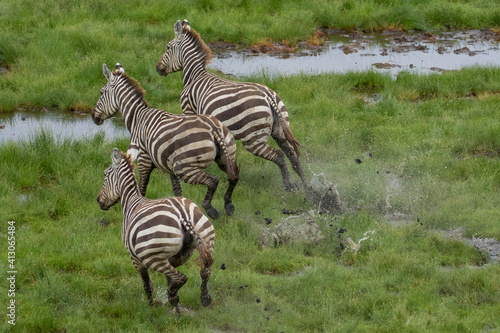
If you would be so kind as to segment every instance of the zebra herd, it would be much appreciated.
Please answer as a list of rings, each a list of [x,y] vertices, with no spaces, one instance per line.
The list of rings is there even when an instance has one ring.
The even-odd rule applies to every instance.
[[[205,66],[211,59],[211,52],[199,35],[190,27],[188,20],[176,22],[174,26],[175,38],[167,44],[167,49],[156,66],[158,74],[165,76],[172,72],[183,71],[184,90],[181,95],[182,115],[168,113],[159,109],[149,108],[144,98],[145,91],[136,80],[128,76],[121,65],[117,63],[114,73],[103,63],[103,73],[108,81],[101,91],[101,95],[92,112],[92,119],[96,125],[101,125],[105,119],[121,113],[131,137],[126,155],[115,148],[111,154],[112,165],[105,170],[104,184],[97,197],[100,208],[106,210],[121,200],[124,217],[122,231],[122,240],[129,253],[134,266],[141,276],[149,303],[153,304],[153,286],[147,270],[151,269],[166,274],[168,286],[168,300],[180,315],[178,290],[186,283],[187,277],[176,269],[191,257],[196,248],[199,253],[199,263],[201,267],[201,302],[204,307],[211,304],[207,283],[211,273],[215,233],[213,225],[196,204],[182,196],[181,181],[191,184],[202,184],[208,187],[202,206],[210,219],[217,219],[220,213],[210,204],[219,182],[219,177],[207,173],[206,169],[214,162],[227,174],[229,186],[224,196],[226,215],[232,215],[235,209],[232,200],[232,193],[239,180],[235,140],[241,140],[244,148],[253,154],[274,162],[279,166],[285,190],[293,189],[286,163],[285,155],[304,185],[306,181],[299,159],[299,143],[291,131],[286,108],[277,94],[266,86],[254,83],[243,83],[223,79],[206,71]],[[169,173],[175,197],[154,200],[145,198],[146,190],[153,168]],[[269,137],[273,138],[281,149],[272,148],[268,143]],[[139,183],[134,175],[135,159],[138,167]]]

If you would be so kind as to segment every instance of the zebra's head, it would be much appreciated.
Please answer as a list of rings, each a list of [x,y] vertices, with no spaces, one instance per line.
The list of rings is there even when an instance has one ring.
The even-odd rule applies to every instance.
[[[113,148],[111,155],[112,165],[105,170],[104,173],[105,176],[103,186],[99,192],[97,197],[97,201],[99,205],[102,210],[107,210],[115,204],[120,200],[120,194],[118,180],[118,170],[122,159],[122,155],[119,149]]]
[[[118,102],[116,96],[115,88],[116,84],[119,80],[119,77],[125,74],[123,67],[118,63],[116,65],[115,71],[113,74],[106,64],[103,64],[103,73],[108,81],[106,85],[100,90],[100,97],[91,113],[93,120],[95,124],[100,125],[104,122],[104,120],[113,116],[119,111],[119,107]]]
[[[191,29],[187,20],[184,20],[182,23],[179,19],[174,25],[175,38],[167,44],[167,48],[165,52],[157,64],[156,68],[158,75],[166,76],[171,73],[183,70],[183,61],[181,51],[181,43],[185,36],[185,32],[190,31]]]

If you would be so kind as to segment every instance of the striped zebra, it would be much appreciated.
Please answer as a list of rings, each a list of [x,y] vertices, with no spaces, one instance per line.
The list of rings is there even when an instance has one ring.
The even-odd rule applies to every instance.
[[[278,95],[265,85],[232,81],[224,79],[206,71],[205,66],[212,58],[211,50],[205,44],[198,33],[192,29],[185,19],[183,22],[177,21],[174,26],[175,38],[167,44],[167,49],[157,64],[156,69],[159,74],[165,76],[172,72],[183,71],[183,78],[184,88],[181,95],[181,105],[184,114],[209,114],[219,119],[233,134],[236,139],[241,141],[245,149],[254,154],[276,163],[280,168],[285,190],[292,190],[293,188],[289,178],[289,174],[284,154],[288,157],[293,168],[305,186],[306,182],[303,169],[299,160],[299,143],[292,133],[290,128],[287,109]],[[267,143],[270,136],[275,140],[281,150],[273,148]]]
[[[203,184],[207,186],[207,191],[202,205],[210,218],[217,219],[219,215],[218,211],[212,206],[211,201],[219,183],[219,177],[204,172],[214,160],[219,167],[228,175],[229,186],[224,196],[226,214],[231,216],[234,212],[234,206],[232,202],[232,193],[239,179],[239,172],[236,160],[236,146],[233,136],[225,126],[217,119],[208,115],[181,115],[171,114],[158,109],[149,108],[144,98],[145,92],[137,81],[127,75],[121,65],[117,64],[114,73],[103,63],[103,72],[109,82],[101,89],[101,95],[92,113],[92,118],[95,124],[101,125],[105,119],[113,116],[118,112],[122,113],[127,128],[131,135],[131,141],[127,152],[132,155],[133,160],[138,159],[139,183],[140,192],[144,197],[152,169],[157,168],[170,175],[174,194],[182,197],[182,189],[180,180],[190,184]]]
[[[170,303],[180,315],[180,309],[178,291],[187,281],[187,276],[175,269],[190,259],[195,249],[199,252],[198,260],[201,267],[200,275],[202,280],[201,289],[201,302],[204,307],[208,306],[211,302],[207,283],[211,273],[211,266],[213,262],[213,254],[215,233],[212,223],[202,212],[198,206],[188,199],[180,197],[176,197],[152,200],[143,197],[140,193],[133,169],[134,165],[130,155],[125,155],[116,148],[111,152],[112,165],[105,170],[105,176],[103,186],[97,197],[97,201],[101,209],[107,210],[120,200],[124,216],[122,230],[122,240],[130,256],[134,266],[142,278],[144,289],[150,305],[153,305],[153,285],[147,270],[151,269],[166,275],[168,286],[168,298]]]

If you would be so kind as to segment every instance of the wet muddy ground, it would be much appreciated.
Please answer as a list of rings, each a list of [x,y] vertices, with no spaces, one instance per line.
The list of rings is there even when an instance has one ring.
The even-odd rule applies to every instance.
[[[459,69],[466,66],[500,66],[499,33],[489,30],[475,30],[459,32],[421,33],[409,33],[393,30],[370,34],[332,30],[317,31],[310,40],[291,47],[286,44],[273,44],[259,43],[248,48],[239,49],[234,44],[219,42],[209,44],[215,55],[209,67],[229,75],[240,76],[260,75],[264,73],[270,77],[291,75],[296,73],[315,74],[334,72],[339,73],[372,69],[389,73],[394,76],[403,71],[422,73],[440,72]]]

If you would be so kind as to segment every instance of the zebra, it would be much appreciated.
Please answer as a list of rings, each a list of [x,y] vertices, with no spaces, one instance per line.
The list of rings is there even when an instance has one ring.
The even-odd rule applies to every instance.
[[[152,295],[154,287],[149,275],[149,269],[165,274],[167,279],[168,289],[168,300],[180,315],[179,295],[178,291],[186,282],[189,277],[175,269],[190,259],[195,249],[199,252],[198,260],[201,267],[200,275],[202,280],[201,289],[201,303],[204,307],[211,305],[211,297],[208,291],[208,281],[211,274],[211,266],[214,262],[213,255],[215,233],[213,225],[196,204],[190,200],[182,197],[175,197],[151,200],[143,197],[140,193],[133,169],[134,165],[131,156],[125,154],[114,148],[111,154],[112,165],[103,172],[105,176],[103,186],[97,197],[97,202],[102,210],[108,210],[120,200],[124,216],[122,228],[122,240],[129,254],[134,266],[142,278],[144,289],[150,305],[154,303]]]
[[[144,98],[145,92],[137,81],[126,74],[122,66],[118,63],[113,74],[106,64],[103,64],[103,72],[108,80],[107,84],[101,89],[101,95],[96,105],[92,111],[92,118],[95,124],[101,125],[105,119],[113,116],[118,112],[122,113],[127,128],[131,135],[131,141],[127,151],[132,156],[133,160],[138,159],[139,183],[140,192],[144,197],[152,170],[156,168],[170,175],[172,185],[175,196],[182,196],[182,189],[180,180],[190,184],[203,184],[207,186],[207,191],[202,205],[210,218],[217,219],[219,215],[218,211],[212,206],[211,201],[219,183],[219,177],[205,172],[211,163],[215,161],[221,170],[227,174],[229,186],[224,196],[226,214],[231,216],[234,212],[234,205],[232,201],[232,193],[239,179],[239,171],[236,160],[236,144],[233,136],[227,128],[217,119],[208,115],[180,115],[168,113],[162,110],[149,108]]]
[[[181,94],[181,106],[184,114],[209,114],[219,119],[233,134],[236,140],[241,140],[244,148],[253,154],[276,163],[280,168],[285,190],[293,190],[294,186],[290,183],[289,174],[284,154],[288,157],[294,170],[302,180],[302,184],[307,185],[303,169],[299,160],[300,153],[299,148],[300,144],[291,131],[288,118],[288,112],[279,96],[274,91],[263,84],[238,82],[224,79],[206,71],[205,66],[212,58],[212,52],[195,30],[191,28],[186,19],[182,23],[178,20],[174,26],[175,38],[167,43],[167,49],[156,65],[158,75],[166,76],[172,72],[183,71],[183,80],[184,88]],[[270,135],[282,150],[273,148],[268,143]]]

